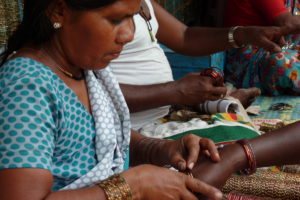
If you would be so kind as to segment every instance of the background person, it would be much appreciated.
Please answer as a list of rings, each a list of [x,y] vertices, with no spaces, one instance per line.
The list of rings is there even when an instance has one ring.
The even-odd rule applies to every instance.
[[[260,88],[263,94],[272,95],[280,95],[285,94],[300,95],[300,80],[299,69],[300,65],[299,58],[299,34],[295,34],[286,37],[286,42],[288,43],[282,52],[270,54],[266,49],[259,48],[255,45],[247,45],[242,48],[229,50],[227,56],[227,62],[225,68],[225,74],[226,80],[238,88],[243,88],[256,87]],[[275,0],[271,1],[267,0],[246,0],[242,2],[238,0],[228,0],[225,12],[225,26],[254,26],[258,25],[267,26],[276,26],[283,27],[287,30],[294,29],[293,33],[299,33],[300,19],[298,15],[300,2],[297,0]]]
[[[113,60],[111,64],[114,73],[119,81],[127,103],[130,109],[133,129],[137,130],[151,122],[166,115],[169,110],[169,105],[196,105],[202,103],[207,100],[215,100],[219,99],[226,94],[226,88],[219,86],[209,77],[200,76],[199,73],[191,73],[179,80],[174,81],[172,75],[171,68],[163,51],[158,42],[162,43],[176,52],[193,56],[202,56],[232,48],[235,44],[228,42],[228,28],[188,27],[179,21],[160,6],[154,1],[146,0],[142,5],[142,13],[133,17],[136,25],[134,40],[126,45],[118,58]],[[277,27],[243,27],[234,31],[234,41],[239,45],[250,43],[260,46],[273,51],[280,51],[279,45],[283,44],[280,38],[281,29]],[[244,106],[248,106],[261,91],[254,88],[249,90],[241,90],[230,95],[240,99]],[[278,46],[275,42],[279,42]]]

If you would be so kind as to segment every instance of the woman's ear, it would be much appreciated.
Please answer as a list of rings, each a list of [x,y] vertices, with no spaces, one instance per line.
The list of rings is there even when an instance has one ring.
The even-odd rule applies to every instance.
[[[53,24],[54,28],[60,28],[64,23],[67,12],[68,14],[69,9],[64,0],[55,0],[57,1],[53,1],[49,6],[46,11],[46,14],[51,22]]]

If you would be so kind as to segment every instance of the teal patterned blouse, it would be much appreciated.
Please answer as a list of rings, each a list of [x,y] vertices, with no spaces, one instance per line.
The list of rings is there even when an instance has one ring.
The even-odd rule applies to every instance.
[[[21,57],[9,61],[0,68],[0,169],[11,168],[40,168],[48,170],[53,174],[54,178],[53,190],[57,190],[67,185],[88,172],[96,165],[97,161],[95,151],[95,131],[93,118],[79,100],[75,94],[52,70],[40,63],[29,58]]]

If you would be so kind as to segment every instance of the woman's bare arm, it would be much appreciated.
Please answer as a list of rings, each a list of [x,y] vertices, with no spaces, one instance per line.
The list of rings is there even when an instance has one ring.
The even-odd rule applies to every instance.
[[[289,125],[282,128],[250,140],[256,159],[258,167],[270,166],[274,165],[295,164],[300,164],[300,159],[299,155],[300,149],[300,136],[299,132],[300,128],[300,121]],[[226,181],[233,172],[246,168],[247,168],[247,161],[244,150],[240,144],[234,144],[226,146],[220,150],[221,161],[217,163],[212,162],[206,158],[202,158],[194,168],[193,171],[194,176],[208,183],[220,188],[224,185]]]

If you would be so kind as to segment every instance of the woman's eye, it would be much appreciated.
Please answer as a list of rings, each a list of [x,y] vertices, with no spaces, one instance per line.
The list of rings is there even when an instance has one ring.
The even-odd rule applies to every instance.
[[[115,24],[119,24],[124,20],[115,19],[111,19],[111,23]]]

